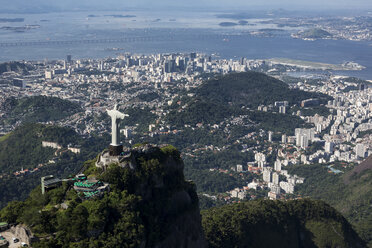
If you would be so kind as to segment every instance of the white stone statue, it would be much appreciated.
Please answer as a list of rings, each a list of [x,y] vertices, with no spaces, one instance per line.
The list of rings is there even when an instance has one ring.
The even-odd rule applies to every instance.
[[[110,110],[107,110],[108,115],[111,117],[112,121],[112,140],[110,145],[113,146],[118,146],[120,145],[120,141],[119,134],[120,134],[119,129],[119,124],[117,120],[120,119],[125,119],[123,118],[130,116],[122,113],[117,110],[117,105],[116,103],[114,109]]]

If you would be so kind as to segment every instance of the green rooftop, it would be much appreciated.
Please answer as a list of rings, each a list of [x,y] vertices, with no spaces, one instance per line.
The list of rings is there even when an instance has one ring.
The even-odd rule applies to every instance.
[[[75,181],[74,186],[86,188],[90,188],[96,185],[98,182],[93,183],[89,183],[88,180],[84,182],[76,182]]]

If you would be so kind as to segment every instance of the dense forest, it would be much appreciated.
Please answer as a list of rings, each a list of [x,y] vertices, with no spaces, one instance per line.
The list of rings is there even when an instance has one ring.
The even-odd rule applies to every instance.
[[[323,94],[290,89],[286,83],[262,73],[254,72],[247,72],[245,73],[233,73],[212,79],[201,85],[201,87],[196,89],[196,95],[212,102],[218,102],[224,104],[232,103],[234,105],[242,105],[255,108],[259,105],[265,105],[274,104],[275,101],[288,101],[290,105],[299,103],[300,101],[311,98],[317,98],[324,103],[331,97]]]
[[[157,116],[155,114],[151,113],[149,108],[145,108],[143,109],[136,107],[132,108],[127,108],[124,112],[124,113],[129,115],[130,116],[123,118],[125,119],[121,121],[121,125],[123,126],[127,125],[128,126],[137,126],[136,131],[139,132],[144,132],[148,131],[148,129],[149,125],[154,123]]]
[[[26,97],[17,99],[13,97],[7,99],[0,107],[5,114],[1,119],[0,117],[0,123],[5,124],[14,124],[17,122],[44,122],[60,120],[67,117],[72,115],[82,110],[79,104],[66,100],[54,97],[38,96],[33,97]]]
[[[306,200],[282,201],[259,200],[257,201],[250,201],[237,204],[233,204],[202,211],[203,220],[202,218],[203,227],[209,247],[214,248],[250,247],[254,248],[271,247],[295,248],[304,247],[365,247],[365,243],[361,240],[344,217],[334,209],[323,202],[319,201]]]
[[[48,126],[40,124],[26,124],[17,128],[12,132],[0,138],[0,165],[2,177],[0,181],[0,207],[4,206],[9,200],[24,200],[33,188],[37,186],[40,182],[40,177],[52,174],[58,177],[66,177],[77,172],[81,167],[82,163],[89,158],[96,157],[98,153],[105,148],[105,144],[109,143],[109,137],[105,136],[101,137],[97,136],[93,136],[90,138],[84,138],[80,136],[71,129],[63,127],[53,126]],[[47,141],[56,142],[63,147],[58,156],[55,153],[56,149],[42,147],[42,141]],[[11,173],[24,169],[35,169],[40,163],[46,165],[34,172],[23,176],[15,176]],[[77,154],[67,151],[68,143],[81,148],[81,153]],[[54,164],[48,164],[48,160],[55,160]]]
[[[288,169],[289,172],[306,178],[305,183],[296,186],[296,192],[301,195],[323,200],[334,207],[343,214],[354,227],[358,234],[372,246],[372,202],[371,198],[372,192],[372,156],[368,160],[345,173],[338,174],[328,173],[328,168],[323,165],[317,164],[305,166],[293,166]]]
[[[138,145],[131,152],[132,156],[130,161],[135,164],[135,170],[128,167],[122,167],[113,164],[107,170],[103,171],[95,167],[95,160],[87,161],[85,165],[85,174],[109,183],[111,189],[103,197],[82,201],[77,192],[70,187],[68,182],[42,196],[40,186],[32,191],[29,198],[23,202],[12,202],[0,212],[0,219],[11,223],[24,223],[31,227],[35,235],[42,239],[31,246],[36,247],[139,247],[155,247],[157,243],[168,242],[166,237],[183,233],[180,237],[197,239],[202,236],[197,196],[195,190],[195,186],[190,182],[185,181],[182,172],[183,164],[178,151],[173,146],[153,147],[146,147]],[[181,218],[189,218],[195,229],[191,226],[183,230],[185,223]],[[69,204],[67,210],[61,207],[61,203]],[[176,228],[178,228],[178,234],[173,233]]]
[[[251,122],[251,131],[255,128],[269,130],[286,133],[291,135],[294,129],[305,125],[304,121],[298,117],[291,114],[296,110],[302,109],[298,107],[288,114],[277,114],[279,113],[256,111],[258,105],[274,105],[275,101],[288,101],[290,105],[294,105],[299,106],[300,101],[311,98],[317,98],[323,104],[332,98],[323,94],[307,92],[299,90],[290,89],[286,83],[261,73],[255,72],[248,72],[246,73],[234,73],[217,77],[205,82],[201,86],[194,90],[195,96],[191,97],[181,97],[177,99],[180,104],[173,104],[170,109],[170,113],[167,115],[166,120],[171,126],[182,127],[189,125],[194,126],[199,123],[206,124],[218,124],[228,118],[234,116],[247,116]],[[322,107],[311,107],[302,110],[307,114],[316,113],[323,115],[327,115],[327,110]]]

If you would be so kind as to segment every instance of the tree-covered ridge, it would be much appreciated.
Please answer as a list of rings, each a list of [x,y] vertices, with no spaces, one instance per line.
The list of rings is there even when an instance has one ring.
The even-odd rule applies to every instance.
[[[218,123],[222,121],[226,118],[234,114],[239,114],[240,111],[237,109],[217,103],[211,102],[205,99],[195,98],[190,100],[186,109],[182,111],[182,110],[179,111],[178,109],[173,111],[167,116],[167,120],[173,125],[181,127],[185,125],[194,125],[198,123],[208,124],[209,123]]]
[[[27,65],[23,63],[17,62],[7,62],[5,63],[0,63],[0,75],[4,73],[5,72],[10,72],[25,73],[29,72],[27,71],[34,68],[30,65]]]
[[[184,180],[183,173],[183,163],[177,150],[171,146],[156,147],[147,145],[139,145],[132,149],[126,159],[126,166],[113,164],[103,171],[95,166],[95,160],[86,162],[84,173],[90,177],[94,177],[110,184],[110,190],[102,198],[83,201],[67,183],[42,195],[39,187],[34,190],[25,202],[12,202],[0,212],[0,218],[11,223],[23,223],[29,226],[40,241],[31,245],[36,247],[154,247],[158,244],[166,244],[159,247],[178,247],[177,243],[187,239],[203,242],[198,205],[198,200],[193,183]],[[68,205],[67,209],[61,207],[62,202]]]
[[[121,122],[122,125],[131,126],[135,126],[137,125],[136,131],[143,132],[149,131],[148,130],[149,125],[154,123],[156,119],[157,116],[155,114],[151,113],[149,108],[145,108],[143,109],[136,107],[133,108],[129,108],[125,109],[124,113],[129,115],[130,116],[124,118]]]
[[[13,172],[17,169],[23,167],[26,169],[33,165],[37,165],[37,163],[42,163],[46,162],[53,157],[54,151],[53,149],[46,149],[42,147],[42,141],[47,139],[51,139],[53,137],[48,137],[45,132],[50,133],[49,128],[46,128],[41,125],[28,124],[17,128],[14,131],[5,136],[0,143],[0,169],[4,172]]]
[[[265,112],[256,110],[258,105],[273,106],[276,101],[288,101],[290,106],[294,105],[299,106],[302,100],[313,98],[319,99],[320,103],[324,103],[331,98],[323,94],[307,92],[295,89],[290,89],[286,83],[261,73],[255,72],[247,72],[245,73],[233,73],[216,77],[205,82],[201,86],[194,90],[194,97],[186,96],[177,98],[170,107],[170,112],[166,117],[166,121],[173,126],[182,128],[186,125],[194,126],[199,123],[212,125],[221,123],[228,118],[242,116],[242,115],[249,119],[247,123],[251,130],[256,129],[262,129],[291,134],[295,128],[304,126],[305,122],[300,118],[291,114],[287,109],[288,114],[279,114],[278,110]],[[324,112],[322,108],[318,108],[322,110],[314,109],[313,113]],[[313,108],[311,106],[306,112],[311,112]]]
[[[362,239],[368,242],[369,247],[372,247],[372,202],[371,198],[372,192],[372,173],[371,158],[365,162],[357,166],[352,170],[345,173],[338,174],[328,173],[328,169],[327,166],[318,164],[305,166],[295,166],[289,169],[289,173],[307,178],[303,184],[296,186],[296,191],[303,196],[307,196],[316,199],[321,199],[333,206],[344,215],[347,220],[352,224]]]
[[[253,131],[259,129],[271,130],[277,132],[286,133],[291,136],[295,128],[306,125],[304,121],[297,116],[253,110],[241,109],[236,106],[232,106],[221,104],[222,103],[208,101],[197,98],[189,101],[185,109],[178,109],[172,110],[166,117],[166,121],[172,125],[177,127],[182,128],[186,125],[194,126],[199,123],[206,125],[211,125],[218,124],[231,117],[245,115],[249,120],[249,124],[245,127],[246,131]]]
[[[70,174],[77,173],[81,167],[81,164],[89,158],[96,156],[97,153],[102,150],[110,137],[101,137],[95,136],[88,138],[84,138],[80,136],[71,129],[65,127],[37,124],[25,124],[18,127],[12,132],[0,138],[0,167],[1,173],[0,188],[2,189],[0,193],[0,208],[12,200],[22,200],[26,199],[31,190],[37,186],[40,182],[40,177],[52,174],[58,177],[66,177]],[[42,147],[42,141],[56,142],[63,147],[56,156],[56,149],[46,147]],[[77,154],[67,151],[68,143],[81,148],[81,153]],[[16,176],[12,174],[15,172],[21,170],[22,167],[31,171],[23,176]],[[55,164],[48,164],[49,159],[55,161]],[[45,166],[39,168],[40,163]],[[35,168],[39,170],[31,172]]]
[[[40,96],[35,96],[33,97],[26,97],[18,99],[12,97],[8,99],[2,104],[1,108],[5,114],[0,120],[4,124],[13,124],[17,122],[44,122],[60,120],[72,115],[82,110],[79,104],[66,100],[54,97]]]
[[[224,247],[228,248],[233,247],[284,247],[288,248],[301,247],[365,247],[364,243],[358,236],[344,217],[331,207],[323,202],[319,201],[305,200],[288,201],[286,202],[265,200],[267,201],[252,201],[229,205],[202,211],[202,218],[203,228],[210,248]]]
[[[25,125],[18,127],[12,132],[5,136],[0,142],[0,169],[4,172],[11,172],[22,167],[26,169],[41,163],[47,162],[49,160],[54,156],[54,149],[42,147],[42,141],[47,141],[56,142],[65,147],[70,143],[75,145],[79,142],[77,134],[73,130],[64,127],[50,126],[46,126],[39,124],[25,124]]]
[[[301,91],[296,89],[290,89],[286,83],[262,73],[256,72],[247,72],[243,73],[232,73],[212,79],[203,84],[197,89],[196,94],[198,96],[213,102],[218,102],[224,104],[242,105],[255,108],[259,105],[265,105],[274,104],[275,101],[287,101],[291,104],[296,104],[303,100],[311,98],[317,98],[324,101],[330,98],[330,97],[323,94]]]
[[[300,32],[300,37],[303,38],[314,39],[331,38],[332,36],[332,34],[325,30],[320,28],[314,28],[305,31],[301,33]]]

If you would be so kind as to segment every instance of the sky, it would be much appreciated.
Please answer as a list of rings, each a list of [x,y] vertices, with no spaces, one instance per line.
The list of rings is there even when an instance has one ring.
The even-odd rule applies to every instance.
[[[33,12],[44,11],[73,10],[81,9],[79,10],[116,10],[119,8],[144,8],[160,10],[165,10],[179,8],[189,9],[234,10],[257,9],[273,9],[282,8],[291,10],[296,9],[302,10],[307,8],[314,9],[328,10],[337,9],[372,9],[372,0],[295,0],[208,0],[186,0],[182,1],[172,0],[0,0],[1,5],[0,10],[4,12],[8,10],[19,11],[35,11]]]

